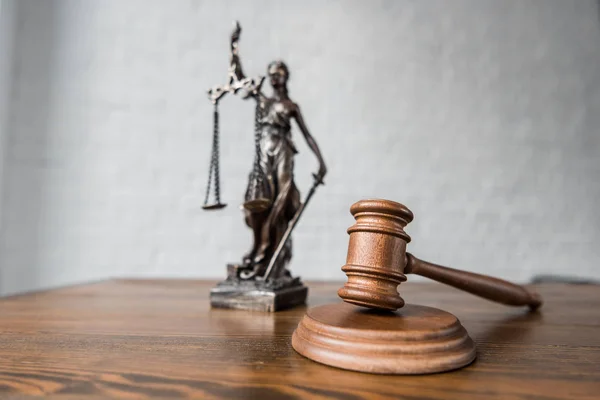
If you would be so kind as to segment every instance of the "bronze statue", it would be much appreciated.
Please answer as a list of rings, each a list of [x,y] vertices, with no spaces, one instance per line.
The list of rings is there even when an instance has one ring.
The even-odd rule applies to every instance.
[[[238,47],[241,29],[237,21],[231,37],[229,79],[228,85],[215,87],[207,92],[215,107],[215,117],[213,145],[213,154],[205,204],[206,209],[223,208],[219,198],[218,153],[218,102],[227,93],[240,94],[243,99],[254,99],[256,103],[255,116],[255,161],[250,175],[243,206],[246,223],[253,232],[253,245],[243,258],[242,263],[228,266],[228,278],[210,293],[213,306],[256,309],[267,309],[273,311],[305,301],[307,291],[298,278],[293,279],[287,267],[292,255],[292,244],[290,235],[317,186],[322,184],[327,170],[318,145],[308,130],[298,105],[291,100],[288,94],[287,84],[290,74],[284,61],[274,61],[268,65],[267,72],[273,93],[270,97],[262,92],[263,77],[249,78],[244,75],[239,56]],[[313,175],[315,182],[302,203],[294,179],[294,157],[297,151],[291,136],[292,121],[296,122],[310,149],[314,152],[319,164],[318,172]],[[274,296],[263,291],[283,291],[294,287],[297,297],[275,304],[269,299],[267,307],[262,300],[250,302],[248,293],[262,293],[254,297],[266,296],[270,299]],[[216,204],[207,205],[213,175],[214,179]],[[243,292],[244,301],[234,300],[240,297]]]

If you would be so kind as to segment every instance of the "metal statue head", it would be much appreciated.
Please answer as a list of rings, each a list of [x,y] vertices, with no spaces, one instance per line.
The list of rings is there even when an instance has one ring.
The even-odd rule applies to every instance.
[[[280,60],[278,60],[270,63],[267,70],[271,85],[275,89],[282,88],[286,87],[287,82],[289,78],[289,72],[288,68],[284,62]]]

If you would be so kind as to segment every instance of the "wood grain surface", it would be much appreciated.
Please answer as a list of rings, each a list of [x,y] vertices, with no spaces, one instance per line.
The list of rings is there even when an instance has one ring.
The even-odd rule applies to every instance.
[[[208,293],[214,282],[174,280],[116,280],[0,299],[0,398],[46,395],[62,399],[115,398],[225,398],[288,399],[303,398],[326,399],[452,399],[475,398],[511,399],[598,399],[600,395],[600,287],[592,285],[570,285],[552,284],[535,286],[546,302],[538,314],[498,305],[435,283],[407,283],[402,285],[402,295],[407,303],[438,307],[456,315],[477,344],[477,360],[466,368],[448,373],[420,376],[385,376],[346,371],[315,363],[297,354],[291,347],[291,335],[306,311],[304,307],[272,314],[232,310],[209,309]],[[342,283],[309,283],[309,307],[339,301],[336,292]]]

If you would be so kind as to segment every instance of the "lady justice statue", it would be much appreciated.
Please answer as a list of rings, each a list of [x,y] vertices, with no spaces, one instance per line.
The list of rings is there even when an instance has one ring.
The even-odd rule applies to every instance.
[[[293,278],[286,266],[292,258],[292,244],[290,235],[318,185],[322,184],[327,170],[318,145],[308,130],[298,105],[291,100],[288,94],[287,84],[290,74],[284,61],[274,61],[267,66],[268,79],[272,87],[272,97],[262,93],[263,76],[247,78],[242,69],[238,49],[241,28],[237,21],[231,37],[229,77],[228,84],[210,89],[208,93],[215,107],[214,118],[213,154],[209,176],[209,182],[204,209],[224,208],[219,199],[218,112],[218,102],[227,93],[239,94],[244,99],[252,99],[256,102],[255,117],[255,160],[248,184],[243,205],[245,221],[253,233],[253,245],[240,264],[228,264],[228,278],[211,291],[211,304],[216,307],[251,309],[273,311],[304,303],[308,291],[298,278]],[[315,155],[319,164],[318,172],[313,174],[314,183],[303,202],[294,181],[294,157],[297,151],[291,136],[292,120],[296,122],[309,147]],[[214,180],[216,204],[208,205],[211,184]]]

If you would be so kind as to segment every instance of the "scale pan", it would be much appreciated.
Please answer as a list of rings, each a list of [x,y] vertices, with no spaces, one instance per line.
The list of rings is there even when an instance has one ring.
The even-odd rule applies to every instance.
[[[245,209],[251,212],[259,212],[267,210],[271,205],[271,201],[265,198],[260,198],[258,199],[252,200],[244,202],[242,206]]]
[[[202,209],[207,210],[217,210],[226,207],[226,204],[219,203],[215,203],[215,204],[206,205],[202,206]]]

